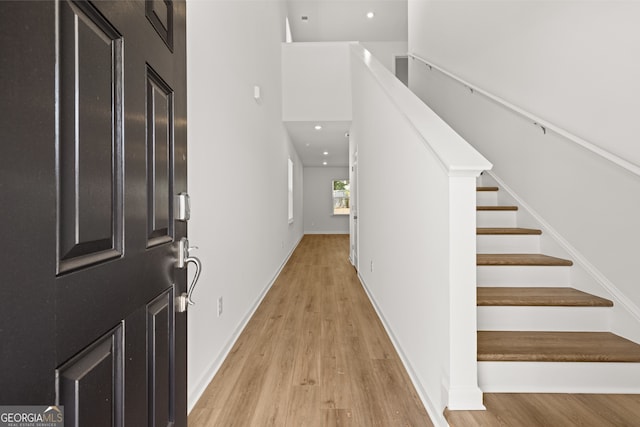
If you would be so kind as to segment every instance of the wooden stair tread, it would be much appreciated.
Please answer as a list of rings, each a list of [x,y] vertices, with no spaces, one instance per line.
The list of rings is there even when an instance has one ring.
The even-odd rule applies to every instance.
[[[479,186],[475,189],[478,191],[497,191],[499,190],[498,187],[492,186]]]
[[[519,207],[515,206],[509,206],[501,205],[499,206],[477,206],[477,211],[517,211]]]
[[[480,266],[569,266],[573,265],[573,261],[540,254],[477,254],[477,265]]]
[[[478,361],[513,361],[568,362],[640,362],[640,345],[609,332],[549,332],[527,331],[478,331]]]
[[[538,235],[542,234],[542,231],[538,229],[523,228],[519,228],[477,228],[477,234],[480,235]]]
[[[565,287],[477,287],[477,306],[554,306],[577,307],[613,307],[613,302],[609,300],[571,288]]]

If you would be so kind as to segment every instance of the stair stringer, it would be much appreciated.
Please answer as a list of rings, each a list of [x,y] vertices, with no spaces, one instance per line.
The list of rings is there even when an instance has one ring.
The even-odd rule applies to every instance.
[[[479,179],[480,185],[487,186],[496,186],[500,188],[498,195],[498,203],[502,205],[519,205],[517,223],[519,227],[535,228],[541,229],[540,244],[541,251],[552,256],[571,259],[574,263],[571,268],[570,275],[571,286],[579,290],[612,300],[615,304],[611,308],[608,323],[609,331],[640,344],[640,308],[627,297],[574,247],[494,173],[486,170]],[[640,383],[640,376],[635,379]]]

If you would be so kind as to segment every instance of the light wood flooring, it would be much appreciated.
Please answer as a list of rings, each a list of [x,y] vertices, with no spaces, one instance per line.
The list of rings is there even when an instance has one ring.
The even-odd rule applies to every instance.
[[[444,411],[450,427],[470,427],[475,426],[490,427],[640,427],[640,395],[554,394],[505,394],[484,393],[484,401],[487,411]]]
[[[433,426],[378,317],[370,303],[348,259],[349,239],[347,235],[306,235],[238,339],[224,363],[189,416],[189,427],[220,426]]]

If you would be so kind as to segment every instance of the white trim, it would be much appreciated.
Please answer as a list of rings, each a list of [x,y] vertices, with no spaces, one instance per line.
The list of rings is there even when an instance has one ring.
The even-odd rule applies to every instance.
[[[303,234],[322,235],[327,234],[331,235],[332,234],[340,234],[338,235],[350,234],[349,230],[325,231],[309,231],[305,230]]]
[[[640,176],[640,166],[634,164],[612,153],[565,130],[519,107],[514,105],[503,99],[467,82],[461,78],[426,60],[409,52],[408,56],[425,64],[431,69],[435,69],[441,73],[467,87],[472,93],[476,92],[505,107],[532,121],[534,125],[541,127],[545,133],[549,130],[612,162],[636,175]]]
[[[399,356],[401,361],[409,376],[411,381],[415,388],[429,416],[436,427],[449,427],[448,423],[445,418],[442,411],[438,410],[428,396],[427,391],[423,388],[421,383],[398,342],[398,341],[383,314],[369,290],[363,277],[362,277],[358,271],[357,275],[363,288],[382,323],[395,349]]]
[[[574,247],[565,239],[533,209],[526,203],[516,195],[516,193],[491,171],[486,171],[496,182],[499,187],[503,189],[525,210],[544,228],[545,234],[547,234],[553,239],[568,253],[575,263],[579,264],[594,280],[610,293],[625,310],[627,310],[636,321],[640,322],[640,308],[632,301],[627,297]]]
[[[268,292],[277,279],[286,264],[304,236],[304,233],[295,244],[282,263],[273,277],[260,294],[257,299],[247,313],[243,318],[227,343],[219,354],[217,358],[213,360],[197,384],[192,390],[188,398],[187,414],[190,414],[200,398],[218,371],[242,332]]]

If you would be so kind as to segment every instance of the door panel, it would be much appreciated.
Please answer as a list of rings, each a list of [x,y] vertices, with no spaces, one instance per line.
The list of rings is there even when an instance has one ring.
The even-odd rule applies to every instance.
[[[146,111],[147,133],[147,166],[148,236],[147,246],[153,246],[171,241],[173,234],[173,187],[172,183],[173,171],[173,91],[151,67],[147,66],[147,104]]]
[[[0,340],[3,350],[0,354],[0,404],[65,404],[68,425],[97,426],[186,426],[186,313],[174,313],[174,296],[186,291],[186,269],[175,269],[176,253],[174,241],[186,236],[186,222],[174,221],[173,195],[186,191],[186,32],[184,1],[164,2],[151,9],[165,30],[165,38],[147,16],[149,6],[144,0],[90,1],[0,1],[1,84],[0,119],[8,144],[0,144],[1,174],[0,186],[7,209],[0,209],[3,242],[11,249],[0,259]]]
[[[149,409],[149,425],[158,427],[163,426],[169,426],[174,420],[174,414],[175,410],[173,401],[174,389],[174,354],[172,350],[174,345],[173,294],[170,290],[157,298],[148,305],[147,314],[148,347]]]
[[[123,361],[123,341],[122,326],[120,325],[57,370],[60,403],[65,409],[65,426],[119,427],[123,426],[123,386],[124,382]]]
[[[123,192],[122,143],[122,64],[123,60],[122,37],[101,15],[86,3],[75,4],[64,2],[60,4],[59,71],[59,136],[58,145],[59,155],[58,209],[59,227],[58,231],[59,251],[58,272],[62,273],[122,255],[122,196]]]
[[[173,1],[169,0],[151,0],[146,2],[146,15],[154,28],[170,50],[173,51],[173,20],[174,8]]]

